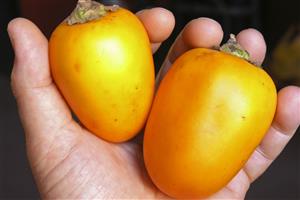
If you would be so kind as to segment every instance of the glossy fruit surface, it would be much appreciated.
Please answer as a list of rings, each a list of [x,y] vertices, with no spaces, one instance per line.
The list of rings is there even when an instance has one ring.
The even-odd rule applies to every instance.
[[[69,25],[65,22],[59,25],[53,33],[50,40],[49,49],[51,70],[54,80],[67,102],[84,126],[92,132],[104,139],[113,142],[123,142],[135,136],[143,127],[149,112],[153,97],[154,91],[154,67],[150,43],[147,33],[139,19],[132,13],[122,8],[116,10],[108,13],[99,19],[80,24]]]
[[[177,59],[161,83],[154,101],[146,127],[144,139],[144,157],[147,170],[155,185],[162,191],[172,197],[179,198],[196,198],[207,197],[221,189],[230,181],[243,166],[251,154],[258,145],[270,126],[275,112],[277,95],[275,86],[272,80],[264,70],[251,64],[244,60],[225,53],[213,50],[199,48],[189,51]]]

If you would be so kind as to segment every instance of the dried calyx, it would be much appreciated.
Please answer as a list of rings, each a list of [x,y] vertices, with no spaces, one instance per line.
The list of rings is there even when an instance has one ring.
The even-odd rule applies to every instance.
[[[77,6],[71,14],[66,20],[68,25],[81,24],[94,20],[98,19],[104,16],[109,12],[115,12],[120,7],[116,5],[110,6],[105,6],[102,4],[98,2],[90,0],[78,0]]]
[[[234,34],[230,34],[230,39],[225,44],[220,47],[220,51],[231,54],[232,55],[236,56],[245,60],[249,62],[250,62],[250,54],[238,43]]]

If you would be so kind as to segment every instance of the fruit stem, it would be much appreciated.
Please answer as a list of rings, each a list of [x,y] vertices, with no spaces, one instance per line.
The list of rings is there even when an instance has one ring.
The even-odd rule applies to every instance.
[[[94,20],[98,19],[104,16],[109,12],[115,12],[120,7],[117,5],[109,6],[105,6],[102,4],[98,2],[91,0],[78,0],[77,6],[71,14],[66,20],[68,25],[81,24]]]
[[[238,43],[234,34],[230,34],[230,39],[225,44],[220,47],[220,51],[223,52],[228,53],[232,55],[236,56],[245,60],[249,62],[250,62],[250,54]]]

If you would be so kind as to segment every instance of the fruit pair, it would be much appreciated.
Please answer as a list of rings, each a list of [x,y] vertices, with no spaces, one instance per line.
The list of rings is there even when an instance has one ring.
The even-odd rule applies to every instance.
[[[173,65],[159,87],[151,109],[154,92],[154,69],[150,43],[143,25],[131,12],[119,7],[106,7],[98,3],[90,1],[79,1],[79,4],[67,21],[59,25],[52,35],[50,41],[50,62],[53,78],[67,102],[83,124],[93,133],[106,140],[113,142],[123,142],[135,136],[144,126],[150,111],[145,131],[144,144],[144,154],[145,164],[150,176],[157,187],[170,196],[180,198],[196,198],[208,196],[225,186],[241,168],[259,143],[269,127],[274,116],[276,105],[276,89],[271,79],[262,69],[251,64],[245,60],[229,54],[238,52],[244,57],[249,55],[240,49],[235,49],[235,44],[230,44],[223,46],[223,50],[232,52],[227,53],[206,49],[194,49],[181,56]]]

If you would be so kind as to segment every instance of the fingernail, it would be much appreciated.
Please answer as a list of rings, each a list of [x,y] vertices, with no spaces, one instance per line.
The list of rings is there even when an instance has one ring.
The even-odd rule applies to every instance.
[[[13,35],[12,30],[13,32],[12,28],[13,24],[12,26],[13,21],[10,21],[7,26],[7,29],[8,35],[10,39],[12,45],[14,48],[14,42]]]
[[[15,46],[15,35],[14,31],[15,27],[13,26],[15,26],[14,21],[15,23],[15,19],[13,20],[12,20],[8,23],[7,28],[8,35],[12,46],[14,51],[15,56],[15,60],[17,58],[17,54]]]

